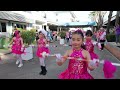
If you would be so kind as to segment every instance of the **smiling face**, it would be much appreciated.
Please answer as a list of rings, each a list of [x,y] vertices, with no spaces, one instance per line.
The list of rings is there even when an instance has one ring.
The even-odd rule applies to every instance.
[[[83,42],[83,37],[81,35],[77,34],[73,34],[72,37],[72,47],[76,49],[80,49]]]
[[[44,38],[44,34],[43,33],[39,33],[39,38]]]

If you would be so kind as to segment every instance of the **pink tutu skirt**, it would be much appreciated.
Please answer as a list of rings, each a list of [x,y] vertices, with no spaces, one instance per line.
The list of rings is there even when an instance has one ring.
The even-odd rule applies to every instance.
[[[61,73],[58,77],[60,79],[95,79],[87,72],[86,72],[82,74],[78,73],[79,74],[70,73],[68,69],[65,70],[65,71]]]
[[[41,53],[46,52],[46,53],[50,53],[49,49],[47,48],[49,47],[40,47],[39,49],[38,47],[36,54],[38,57],[42,57]]]
[[[17,54],[22,54],[23,52],[21,50],[22,45],[21,47],[21,45],[17,45],[13,44],[11,50],[12,48],[12,53]]]

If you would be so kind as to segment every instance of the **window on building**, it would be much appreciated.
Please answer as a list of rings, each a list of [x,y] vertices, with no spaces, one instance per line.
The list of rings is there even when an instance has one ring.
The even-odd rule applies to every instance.
[[[20,28],[24,29],[23,28],[23,25],[20,24]]]
[[[27,30],[26,29],[26,25],[23,25],[23,29]]]
[[[6,23],[0,23],[0,31],[2,32],[6,32]]]
[[[2,32],[2,28],[0,23],[0,32]]]
[[[16,24],[17,28],[21,28],[19,24]]]

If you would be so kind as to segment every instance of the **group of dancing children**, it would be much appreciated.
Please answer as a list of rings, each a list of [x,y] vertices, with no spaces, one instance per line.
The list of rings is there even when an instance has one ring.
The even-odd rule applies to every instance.
[[[94,45],[97,45],[98,43],[92,40],[92,31],[90,30],[87,31],[84,39],[84,36],[81,30],[77,30],[72,33],[71,41],[71,45],[72,45],[70,50],[67,50],[63,56],[60,54],[56,54],[52,55],[55,56],[57,65],[61,66],[66,60],[69,60],[69,64],[67,69],[58,75],[58,78],[61,79],[95,79],[90,75],[90,71],[91,71],[95,69],[99,66],[99,59],[98,55],[94,53]],[[45,61],[45,58],[48,56],[50,56],[49,44],[46,37],[46,36],[42,29],[40,32],[39,30],[39,39],[37,41],[37,47],[36,56],[39,58],[41,70],[39,74],[42,75],[46,75],[47,73]],[[13,38],[11,43],[9,44],[12,44],[12,52],[15,56],[17,59],[16,64],[20,63],[18,67],[22,67],[23,65],[22,61],[21,54],[24,53],[24,49],[23,39],[21,37],[20,31],[16,30]]]

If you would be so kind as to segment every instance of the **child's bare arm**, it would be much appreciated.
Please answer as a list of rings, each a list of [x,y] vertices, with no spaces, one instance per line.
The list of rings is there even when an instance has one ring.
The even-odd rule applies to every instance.
[[[14,38],[13,37],[9,45],[11,45],[13,42]]]

